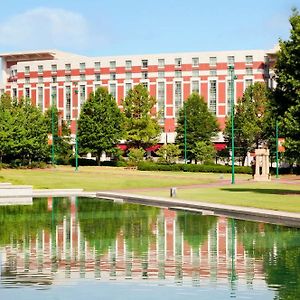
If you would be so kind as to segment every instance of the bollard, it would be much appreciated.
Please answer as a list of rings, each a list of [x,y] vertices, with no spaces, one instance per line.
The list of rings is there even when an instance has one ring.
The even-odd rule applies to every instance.
[[[170,197],[176,197],[176,187],[171,187],[170,190]]]

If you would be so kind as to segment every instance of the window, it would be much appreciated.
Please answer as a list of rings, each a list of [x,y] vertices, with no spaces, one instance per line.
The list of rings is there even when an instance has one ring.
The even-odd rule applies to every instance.
[[[158,78],[164,78],[165,76],[165,72],[163,71],[159,71],[158,74]]]
[[[58,65],[54,64],[52,65],[51,66],[51,71],[53,72],[57,72],[57,66]]]
[[[71,64],[65,64],[65,71],[71,71]]]
[[[110,73],[110,80],[116,80],[116,73]]]
[[[95,61],[94,66],[95,71],[100,71],[101,66],[100,62],[96,62]]]
[[[253,75],[253,71],[252,67],[246,67],[246,75]]]
[[[130,60],[126,60],[125,63],[125,68],[127,69],[131,69],[132,67],[132,61]]]
[[[162,124],[164,120],[165,108],[165,83],[163,82],[158,82],[157,85],[157,110],[160,115],[159,114],[160,118],[159,120]]]
[[[30,67],[29,66],[25,66],[25,74],[28,75],[30,74]]]
[[[209,60],[209,65],[212,66],[216,66],[217,64],[217,57],[210,57]]]
[[[142,60],[142,68],[148,68],[148,60]]]
[[[129,80],[130,79],[132,79],[132,73],[130,72],[126,72],[125,74],[125,78]]]
[[[13,88],[12,91],[12,96],[13,98],[17,98],[17,88]]]
[[[85,63],[80,63],[80,71],[85,71],[86,65]]]
[[[199,70],[192,70],[192,77],[199,77]]]
[[[86,89],[85,85],[80,85],[79,89],[79,93],[80,107],[82,106],[86,98]]]
[[[197,67],[195,66],[199,66],[199,58],[192,58],[192,66]]]
[[[25,77],[25,84],[30,84],[30,77]]]
[[[95,74],[95,81],[100,81],[101,79],[101,78],[100,74]]]
[[[67,121],[69,121],[71,118],[71,86],[65,86],[65,116]]]
[[[38,83],[43,83],[43,76],[38,76]]]
[[[175,58],[175,67],[181,67],[182,63],[182,59],[180,58]]]
[[[85,74],[80,74],[80,81],[85,81],[86,79],[86,78]]]
[[[57,83],[57,77],[56,76],[52,76],[52,83]]]
[[[116,84],[110,84],[109,87],[109,91],[112,96],[116,99]]]
[[[51,89],[51,97],[54,104],[58,103],[57,102],[57,88],[56,86],[52,86]]]
[[[182,82],[180,81],[176,81],[174,82],[175,88],[174,86],[175,94],[175,115],[177,118],[179,110],[181,108],[182,104]]]
[[[181,78],[182,76],[182,71],[180,70],[175,70],[175,78]]]
[[[148,72],[142,72],[142,79],[148,79]]]
[[[30,98],[30,88],[26,87],[28,88],[25,88],[25,98]]]
[[[210,88],[209,89],[209,108],[212,113],[216,114],[216,108],[217,90],[217,81],[215,80],[210,80],[209,83]]]
[[[43,87],[38,87],[38,94],[37,105],[42,111],[43,109]]]
[[[71,75],[66,75],[65,78],[65,82],[71,82]]]
[[[193,80],[191,85],[192,93],[198,93],[199,95],[200,90],[199,85],[199,81],[197,80]]]
[[[158,59],[158,68],[163,68],[165,65],[165,59]]]
[[[128,94],[128,93],[132,88],[132,84],[130,83],[125,83],[125,98]]]
[[[253,56],[251,55],[247,55],[245,61],[246,59],[246,64],[252,64],[253,62]]]
[[[251,79],[246,79],[245,82],[245,89],[246,89],[253,84],[253,80]]]
[[[38,68],[38,73],[43,73],[43,65],[39,65]]]
[[[210,69],[209,74],[211,76],[217,76],[217,72],[216,69]]]
[[[116,61],[110,61],[110,69],[116,69]]]
[[[235,61],[235,60],[234,56],[228,56],[227,59],[227,64],[231,66],[233,66]]]

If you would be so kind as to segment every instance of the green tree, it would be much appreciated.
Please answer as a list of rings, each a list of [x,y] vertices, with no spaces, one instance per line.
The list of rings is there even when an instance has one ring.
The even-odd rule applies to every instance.
[[[70,135],[71,133],[69,125],[67,122],[61,119],[59,114],[60,114],[56,106],[49,108],[45,113],[46,120],[48,133],[52,133],[52,108],[53,110],[54,133],[53,138],[54,142],[55,163],[63,162],[67,162],[70,158],[72,154],[72,150],[70,142],[72,141]],[[51,146],[49,146],[49,151],[51,151]]]
[[[186,129],[187,151],[187,158],[191,160],[196,158],[193,149],[195,148],[198,141],[209,141],[216,135],[219,130],[216,117],[209,111],[207,105],[204,100],[204,98],[196,93],[192,93],[185,102],[183,108],[180,109],[177,123],[178,123],[176,130],[177,132],[176,141],[183,154],[185,139],[184,141],[185,123],[185,114],[186,116]]]
[[[196,160],[203,163],[204,162],[209,162],[213,160],[213,159],[216,155],[216,150],[212,142],[208,141],[197,141],[194,148],[192,151],[193,155],[194,155]]]
[[[114,98],[108,92],[106,88],[98,88],[95,93],[91,93],[88,99],[83,105],[78,122],[78,139],[80,151],[85,153],[90,152],[95,154],[98,165],[100,165],[100,158],[103,152],[112,153],[119,142],[123,137],[123,118]]]
[[[137,166],[139,162],[143,161],[145,153],[145,150],[142,148],[132,148],[130,149],[129,150],[128,156],[129,162],[128,160],[129,165],[133,166]]]
[[[156,103],[156,99],[154,97],[150,96],[146,88],[141,84],[139,84],[129,91],[127,97],[123,100],[123,105],[125,120],[125,127],[126,137],[127,143],[129,147],[146,149],[148,147],[157,143],[158,143],[161,130],[157,119],[151,115],[151,111]]]
[[[248,152],[258,147],[261,143],[265,142],[267,138],[265,134],[267,126],[267,122],[266,121],[269,117],[266,109],[270,100],[270,93],[265,84],[263,83],[257,82],[246,89],[242,98],[240,99],[235,107],[234,124],[235,153],[238,158],[239,156],[243,166]],[[229,116],[226,121],[226,126],[224,131],[224,135],[229,147],[231,146],[231,119]]]
[[[47,130],[44,116],[40,109],[32,105],[30,99],[14,99],[12,100],[6,97],[1,105],[1,114],[3,118],[0,123],[1,129],[6,131],[0,133],[0,151],[2,156],[6,155],[6,160],[12,161],[10,160],[18,159],[22,161],[22,164],[29,164],[33,161],[45,160],[47,156]]]
[[[279,42],[280,49],[277,55],[277,59],[275,67],[275,71],[277,84],[274,95],[274,107],[276,116],[279,118],[281,132],[285,134],[286,139],[285,146],[287,151],[287,155],[299,164],[300,162],[300,80],[300,46],[299,48],[300,40],[300,16],[297,9],[293,9],[290,19],[291,28],[289,40],[285,41],[281,40]]]
[[[172,144],[165,144],[167,145],[163,145],[156,153],[159,157],[158,162],[166,164],[172,164],[176,163],[181,152],[178,145]]]

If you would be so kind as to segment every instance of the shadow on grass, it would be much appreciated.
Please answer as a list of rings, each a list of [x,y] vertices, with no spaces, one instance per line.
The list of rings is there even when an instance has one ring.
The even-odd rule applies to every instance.
[[[296,190],[280,189],[269,189],[251,188],[222,188],[220,189],[224,191],[235,192],[248,192],[264,194],[284,195],[299,195],[300,197],[300,190]]]

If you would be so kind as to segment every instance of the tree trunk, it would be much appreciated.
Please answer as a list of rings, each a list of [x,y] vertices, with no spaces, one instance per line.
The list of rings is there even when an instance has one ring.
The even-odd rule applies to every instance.
[[[97,151],[96,158],[97,165],[100,166],[100,160],[102,152],[101,151]]]

